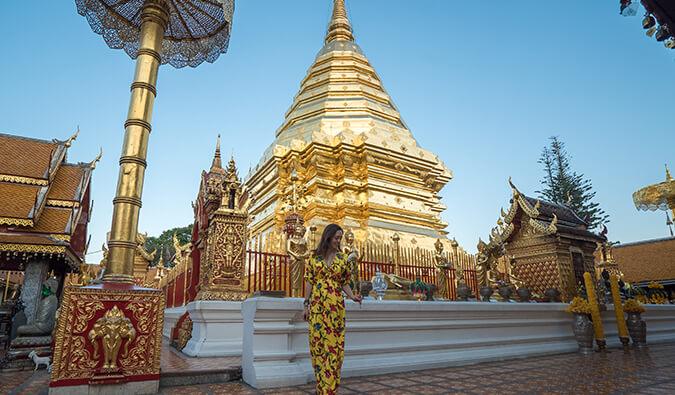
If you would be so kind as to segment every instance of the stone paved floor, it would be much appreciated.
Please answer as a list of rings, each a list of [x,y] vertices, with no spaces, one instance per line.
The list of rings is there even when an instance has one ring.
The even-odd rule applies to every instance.
[[[675,343],[650,345],[646,351],[631,350],[627,355],[616,348],[605,354],[597,353],[587,356],[576,354],[565,354],[475,365],[386,375],[344,379],[339,394],[439,394],[454,393],[477,394],[518,393],[537,393],[558,394],[581,393],[606,394],[613,393],[660,394],[675,394]],[[314,384],[288,388],[280,388],[258,391],[241,382],[193,386],[162,387],[160,394],[314,394]],[[49,377],[44,369],[36,372],[29,371],[8,373],[0,373],[0,394],[46,394]]]
[[[191,358],[174,348],[169,346],[167,338],[163,338],[162,351],[160,365],[162,373],[183,372],[196,372],[207,371],[215,369],[221,369],[241,367],[241,357],[219,357],[197,358]]]
[[[645,351],[631,350],[627,355],[621,350],[613,349],[606,353],[596,353],[586,356],[578,354],[565,354],[475,365],[395,374],[344,379],[338,394],[443,394],[452,393],[475,394],[528,393],[562,394],[577,393],[609,394],[614,393],[661,394],[675,394],[675,343],[651,345]],[[161,394],[314,394],[314,384],[288,388],[280,388],[258,391],[241,382],[232,383],[162,388]]]

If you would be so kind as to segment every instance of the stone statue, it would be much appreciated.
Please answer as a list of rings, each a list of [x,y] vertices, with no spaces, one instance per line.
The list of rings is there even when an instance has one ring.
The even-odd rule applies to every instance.
[[[346,245],[343,250],[347,257],[348,262],[351,272],[351,278],[354,290],[355,288],[360,294],[361,292],[359,273],[359,266],[363,259],[363,254],[360,254],[358,249],[354,243],[354,235],[350,228],[345,233],[345,239]]]
[[[488,284],[487,285],[493,288],[499,288],[505,284],[502,274],[498,269],[496,260],[490,260],[489,263],[489,268],[486,274]]]
[[[453,267],[452,263],[448,262],[447,256],[443,251],[443,245],[439,238],[434,245],[436,249],[433,257],[436,268],[436,279],[438,290],[438,295],[442,298],[448,298],[447,270]]]
[[[105,273],[106,265],[107,267],[108,256],[108,252],[109,252],[105,245],[106,244],[102,244],[102,250],[103,256],[100,262],[100,268],[97,274],[95,279],[91,282],[96,283],[97,283],[101,282],[102,278]]]
[[[144,247],[147,240],[147,233],[143,234],[136,232],[136,241],[137,245],[135,250],[134,263],[134,275],[140,274],[144,275],[148,267],[153,260],[156,254],[156,248],[152,253],[148,253]]]
[[[78,281],[71,284],[74,286],[86,286],[90,284],[94,279],[92,275],[91,270],[88,264],[87,265],[84,261],[80,264],[79,268]]]
[[[42,292],[44,297],[39,302],[34,322],[24,325],[17,328],[17,332],[19,336],[29,337],[38,336],[49,336],[55,325],[55,316],[58,305],[58,300],[55,294],[58,289],[58,282],[54,277],[50,277],[43,282]]]
[[[456,290],[460,285],[466,285],[464,270],[460,268],[456,268],[455,279],[455,286]]]
[[[481,252],[479,252],[476,259],[477,271],[477,278],[478,286],[481,287],[489,286],[488,280],[487,278],[487,274],[490,269],[490,265],[488,260],[488,256]]]
[[[300,297],[302,293],[302,287],[303,273],[306,259],[308,258],[310,253],[307,240],[303,238],[306,231],[305,227],[298,222],[293,229],[293,235],[287,241],[287,252],[290,257],[290,268],[291,280],[292,296]]]

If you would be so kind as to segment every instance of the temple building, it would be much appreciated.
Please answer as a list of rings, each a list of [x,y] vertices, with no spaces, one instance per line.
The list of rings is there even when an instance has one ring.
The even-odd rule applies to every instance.
[[[53,314],[50,318],[44,311],[43,289],[45,282],[50,282],[50,291],[59,298],[68,272],[78,271],[83,261],[87,246],[87,229],[91,212],[90,187],[93,170],[100,156],[91,162],[73,164],[66,161],[67,151],[77,134],[65,141],[54,140],[48,141],[5,134],[0,134],[0,270],[24,272],[20,292],[15,292],[23,302],[26,327],[53,327]],[[26,333],[42,335],[39,342],[30,337],[14,339],[9,356],[21,360],[30,350],[42,347],[48,353],[51,340],[48,331],[42,334],[38,331],[26,329]],[[56,306],[50,306],[55,312]]]
[[[251,238],[265,249],[280,246],[280,232],[286,215],[295,208],[309,224],[317,226],[319,236],[325,224],[336,223],[353,230],[357,241],[388,242],[394,233],[399,234],[402,245],[432,249],[437,238],[442,238],[449,249],[450,243],[445,236],[447,224],[441,220],[440,214],[445,208],[437,194],[452,177],[452,173],[434,153],[419,146],[395,106],[365,54],[355,42],[343,0],[335,0],[324,44],[301,83],[300,88],[275,135],[275,139],[245,179],[246,186],[256,199],[250,210],[254,220],[250,227]]]

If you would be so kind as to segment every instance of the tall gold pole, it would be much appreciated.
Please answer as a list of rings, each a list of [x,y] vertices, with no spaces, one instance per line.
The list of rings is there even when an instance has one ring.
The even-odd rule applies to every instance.
[[[141,16],[141,27],[134,79],[131,88],[131,95],[127,119],[125,123],[125,133],[121,156],[116,195],[113,201],[114,206],[109,247],[108,267],[103,278],[103,282],[116,282],[133,283],[133,261],[136,244],[135,239],[137,230],[145,168],[149,134],[151,129],[151,117],[156,91],[155,87],[160,63],[160,53],[163,36],[168,24],[168,6],[164,0],[145,0]]]

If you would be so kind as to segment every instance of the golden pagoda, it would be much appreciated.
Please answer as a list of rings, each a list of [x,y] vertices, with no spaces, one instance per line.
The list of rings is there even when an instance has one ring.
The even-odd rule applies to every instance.
[[[344,0],[335,0],[324,44],[303,80],[282,124],[275,133],[275,139],[246,178],[245,184],[256,198],[250,212],[254,219],[250,227],[253,244],[272,250],[281,250],[281,231],[286,215],[297,210],[307,223],[318,227],[318,236],[327,223],[336,223],[353,230],[357,242],[389,243],[392,235],[398,233],[401,245],[432,249],[437,238],[442,238],[450,246],[440,214],[445,208],[437,194],[453,175],[434,153],[419,146],[404,122],[375,71],[361,49],[354,41],[351,25],[346,13]]]

